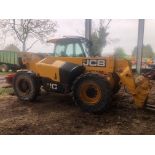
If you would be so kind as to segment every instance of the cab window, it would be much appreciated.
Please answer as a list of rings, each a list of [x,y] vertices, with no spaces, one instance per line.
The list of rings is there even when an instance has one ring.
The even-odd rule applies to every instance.
[[[79,43],[75,43],[75,56],[78,57],[84,57],[85,56],[82,48]]]
[[[74,48],[73,44],[68,44],[66,48],[66,56],[71,57],[75,56],[74,55]]]
[[[65,45],[61,44],[57,45],[56,44],[55,51],[55,56],[61,56],[65,55]]]
[[[57,44],[55,48],[55,56],[62,57],[85,57],[84,50],[81,44],[79,43],[69,43],[67,44]]]

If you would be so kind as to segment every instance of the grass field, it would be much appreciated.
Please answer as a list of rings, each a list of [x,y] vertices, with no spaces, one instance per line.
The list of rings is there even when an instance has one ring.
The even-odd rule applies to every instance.
[[[0,75],[6,75],[10,73],[11,72],[0,72]]]
[[[13,88],[0,88],[0,96],[8,95],[13,93]]]
[[[1,72],[0,70],[0,75],[4,76],[5,75],[15,73],[13,72]]]

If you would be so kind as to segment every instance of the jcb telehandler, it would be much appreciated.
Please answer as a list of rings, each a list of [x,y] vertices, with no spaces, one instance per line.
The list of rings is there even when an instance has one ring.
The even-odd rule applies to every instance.
[[[20,100],[27,101],[34,101],[39,94],[41,88],[49,92],[55,92],[65,94],[71,93],[73,97],[74,102],[78,105],[84,110],[91,112],[101,112],[105,110],[108,106],[114,93],[117,93],[121,86],[121,84],[125,86],[132,95],[136,106],[140,108],[144,107],[146,101],[150,90],[149,83],[148,79],[141,76],[135,80],[131,69],[130,64],[127,60],[115,58],[114,56],[104,57],[97,57],[93,56],[90,50],[91,43],[86,39],[82,37],[64,37],[62,38],[54,39],[47,41],[50,43],[54,43],[54,53],[47,57],[41,60],[38,58],[28,57],[23,60],[23,69],[18,71],[15,76],[13,86],[16,94]]]

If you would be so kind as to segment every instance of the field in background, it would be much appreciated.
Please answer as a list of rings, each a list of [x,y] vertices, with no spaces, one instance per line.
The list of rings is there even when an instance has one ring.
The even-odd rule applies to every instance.
[[[4,96],[9,95],[13,93],[13,89],[11,88],[0,88],[0,96]]]
[[[2,74],[3,77],[4,76],[11,73],[12,72],[0,72],[0,79]]]

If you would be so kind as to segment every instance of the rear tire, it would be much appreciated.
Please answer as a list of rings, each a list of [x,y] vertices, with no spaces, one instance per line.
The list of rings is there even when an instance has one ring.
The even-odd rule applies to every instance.
[[[110,86],[109,82],[102,76],[98,74],[87,73],[78,77],[74,82],[72,89],[73,94],[73,98],[76,104],[80,106],[84,111],[96,113],[100,113],[104,111],[108,108],[112,92]]]
[[[16,94],[20,100],[25,101],[34,101],[38,95],[39,94],[40,86],[40,85],[37,78],[33,73],[23,72],[17,72],[17,73],[14,79],[13,83],[13,87]]]

